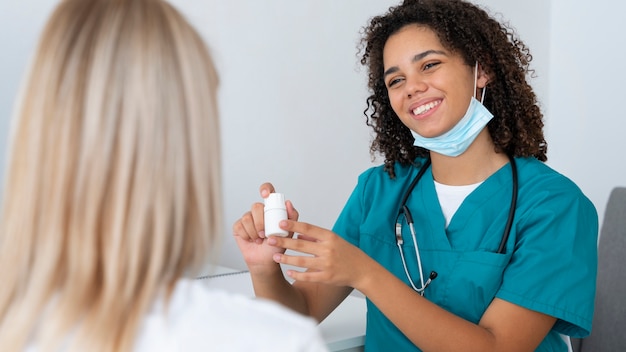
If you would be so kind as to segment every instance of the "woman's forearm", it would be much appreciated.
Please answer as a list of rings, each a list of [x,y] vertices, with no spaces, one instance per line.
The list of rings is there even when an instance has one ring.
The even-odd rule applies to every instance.
[[[275,265],[275,269],[271,270],[265,270],[263,273],[251,271],[252,283],[256,297],[272,300],[300,313],[305,315],[309,315],[306,301],[300,292],[287,281],[281,269],[280,265]]]

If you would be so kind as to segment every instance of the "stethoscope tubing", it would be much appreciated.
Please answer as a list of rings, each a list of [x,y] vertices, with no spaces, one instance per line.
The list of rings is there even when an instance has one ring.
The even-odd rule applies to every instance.
[[[410,184],[401,201],[396,220],[395,232],[396,242],[400,252],[401,258],[406,275],[413,289],[421,295],[424,295],[424,290],[437,275],[433,270],[425,283],[424,280],[421,258],[415,233],[413,217],[406,203],[413,190],[428,168],[431,164],[431,159],[428,158],[416,176]],[[404,215],[410,230],[416,254],[416,258],[420,275],[420,281],[421,287],[417,288],[414,284],[408,271],[402,248],[403,243],[400,215]],[[506,246],[514,220],[518,194],[518,179],[517,166],[514,157],[509,156],[512,172],[512,178],[513,186],[510,207],[504,232],[496,253],[503,254],[506,252]]]

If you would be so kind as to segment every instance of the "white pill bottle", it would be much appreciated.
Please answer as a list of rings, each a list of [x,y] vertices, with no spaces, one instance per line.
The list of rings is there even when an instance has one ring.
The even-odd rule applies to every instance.
[[[264,213],[265,235],[268,236],[278,236],[285,237],[288,235],[288,231],[281,229],[279,226],[280,221],[287,219],[287,213],[284,196],[282,193],[270,193],[268,197],[264,201]]]

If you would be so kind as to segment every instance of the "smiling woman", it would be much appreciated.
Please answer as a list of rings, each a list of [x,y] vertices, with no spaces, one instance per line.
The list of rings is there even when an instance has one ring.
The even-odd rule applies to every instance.
[[[384,78],[387,83],[389,99],[393,110],[403,123],[419,136],[430,138],[437,137],[451,130],[464,115],[468,105],[476,94],[476,90],[482,91],[488,80],[487,75],[477,66],[466,64],[462,57],[443,48],[435,32],[426,27],[416,25],[405,27],[389,37],[384,49],[385,74]],[[476,132],[480,132],[489,120],[482,118],[483,124],[477,126]],[[460,155],[460,149],[454,156]]]
[[[383,154],[384,163],[363,172],[332,230],[298,221],[300,213],[287,201],[289,220],[281,222],[281,228],[299,235],[282,238],[265,235],[261,208],[257,203],[233,225],[235,237],[249,267],[257,296],[273,299],[322,321],[355,288],[368,297],[366,349],[409,351],[434,350],[568,351],[563,335],[586,336],[591,330],[596,277],[598,220],[596,210],[584,193],[569,179],[545,165],[547,146],[543,132],[543,117],[529,79],[531,54],[511,27],[492,18],[486,11],[465,0],[408,0],[371,19],[363,32],[361,63],[368,69],[367,123],[375,132],[370,151]],[[285,270],[290,280],[286,280],[277,264],[302,267],[305,271]],[[268,182],[260,187],[262,198],[277,190]],[[302,252],[309,256],[294,255],[286,250]]]

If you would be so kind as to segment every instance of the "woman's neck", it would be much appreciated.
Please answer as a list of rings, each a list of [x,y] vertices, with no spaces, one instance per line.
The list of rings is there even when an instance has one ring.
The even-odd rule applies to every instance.
[[[477,183],[485,180],[509,161],[507,154],[496,152],[494,143],[490,136],[487,128],[484,128],[467,150],[462,154],[456,157],[451,157],[440,154],[434,152],[430,152],[432,163],[432,171],[434,179],[441,184],[452,185],[467,185]]]

